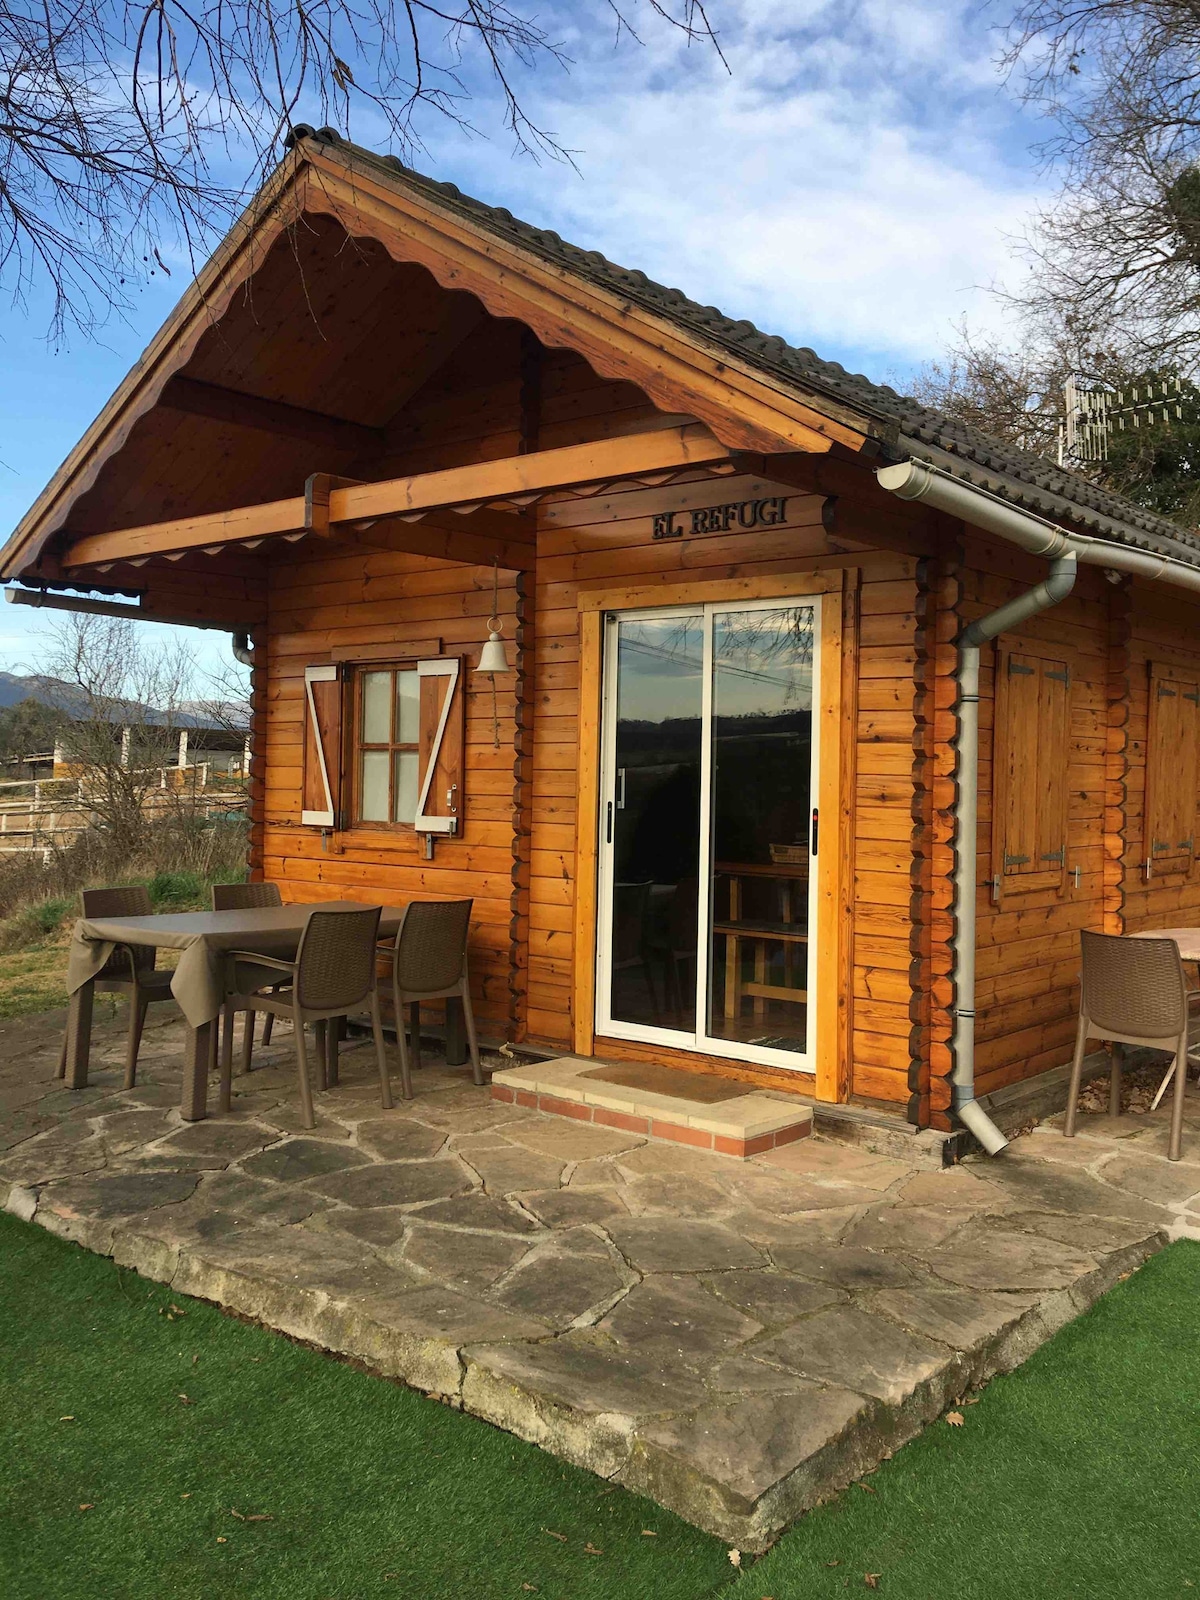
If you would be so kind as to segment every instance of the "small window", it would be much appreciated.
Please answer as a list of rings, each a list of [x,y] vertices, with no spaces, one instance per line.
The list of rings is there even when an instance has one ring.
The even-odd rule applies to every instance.
[[[1195,856],[1198,781],[1200,777],[1200,679],[1195,672],[1189,673],[1170,664],[1150,663],[1145,797],[1144,856],[1153,874],[1189,872]]]
[[[996,651],[995,717],[993,742],[992,837],[992,874],[1001,893],[1061,888],[1065,883],[1067,864],[1068,782],[1071,671],[1067,659],[1046,657],[1001,642]]]
[[[420,741],[420,682],[415,664],[411,666],[361,668],[356,675],[356,734],[354,756],[355,790],[355,822],[389,825],[414,823],[419,795]]]

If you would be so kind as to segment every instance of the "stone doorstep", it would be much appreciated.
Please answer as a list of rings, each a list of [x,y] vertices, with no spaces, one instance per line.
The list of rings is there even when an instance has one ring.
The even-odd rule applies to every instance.
[[[713,1105],[703,1105],[669,1096],[626,1087],[586,1077],[598,1064],[594,1059],[562,1058],[495,1072],[490,1093],[495,1100],[581,1121],[742,1159],[790,1144],[812,1133],[812,1107],[753,1092]]]

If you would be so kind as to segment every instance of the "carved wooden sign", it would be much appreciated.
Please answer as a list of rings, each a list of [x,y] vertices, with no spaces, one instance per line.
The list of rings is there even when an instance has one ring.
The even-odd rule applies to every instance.
[[[655,540],[742,530],[747,531],[756,527],[777,525],[784,522],[788,497],[776,496],[693,509],[689,511],[673,510],[655,514],[653,518],[653,536]],[[677,523],[676,518],[689,518],[686,524]]]

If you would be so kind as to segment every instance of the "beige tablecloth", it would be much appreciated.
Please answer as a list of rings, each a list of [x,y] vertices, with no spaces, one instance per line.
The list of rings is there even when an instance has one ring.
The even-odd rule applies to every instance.
[[[134,917],[80,919],[75,926],[68,957],[67,988],[71,994],[99,973],[117,944],[182,951],[170,988],[190,1026],[198,1027],[218,1017],[224,996],[223,955],[229,949],[242,949],[291,960],[311,911],[319,909],[361,909],[361,902],[344,901],[215,912],[194,912]],[[404,908],[383,908],[379,936],[386,938],[396,934]]]
[[[1132,936],[1144,938],[1169,938],[1176,942],[1182,961],[1200,961],[1200,927],[1184,927],[1143,930]]]

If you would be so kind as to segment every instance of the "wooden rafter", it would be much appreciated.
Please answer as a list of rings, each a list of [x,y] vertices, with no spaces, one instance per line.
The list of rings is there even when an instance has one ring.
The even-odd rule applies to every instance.
[[[689,468],[724,465],[731,454],[704,426],[691,424],[378,482],[341,487],[323,486],[319,526],[314,526],[314,494],[140,527],[84,536],[69,542],[61,558],[64,569],[143,561],[199,548],[212,551],[274,537],[294,538],[308,533],[368,528],[385,518],[395,534],[408,519],[419,521],[429,512],[452,509],[465,512],[500,502],[520,509],[544,493]],[[462,547],[481,548],[477,537],[464,532]],[[446,559],[478,560],[477,554],[454,556],[447,548]],[[525,545],[516,526],[511,545]],[[390,548],[403,547],[389,538]]]
[[[274,435],[294,438],[319,447],[328,446],[350,455],[378,453],[385,443],[382,430],[279,401],[267,399],[177,374],[168,381],[159,400],[160,405],[172,410]]]

